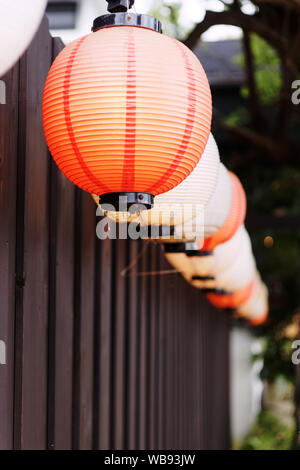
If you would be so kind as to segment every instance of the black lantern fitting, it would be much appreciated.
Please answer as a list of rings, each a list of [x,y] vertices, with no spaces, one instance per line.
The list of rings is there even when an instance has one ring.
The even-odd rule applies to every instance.
[[[197,281],[213,281],[216,279],[212,276],[202,276],[194,275],[196,276],[192,276],[192,280]]]
[[[197,244],[197,242],[178,242],[180,243],[175,243],[165,244],[165,252],[168,253],[183,253],[187,255],[185,256],[192,257],[199,257],[208,256],[212,255],[213,251],[199,251]]]
[[[106,0],[108,4],[107,10],[111,13],[126,12],[134,5],[134,0]]]
[[[193,251],[191,250],[186,253],[188,257],[203,257],[210,256],[214,253],[211,251],[201,251],[197,250]]]
[[[95,32],[102,28],[116,26],[133,26],[140,27],[152,30],[162,34],[162,26],[161,22],[157,19],[148,15],[142,14],[132,13],[128,11],[134,4],[134,0],[107,0],[108,6],[108,10],[110,14],[103,15],[96,18],[93,23],[92,31]]]
[[[194,243],[183,242],[179,243],[169,243],[165,244],[165,252],[168,253],[182,253],[187,255],[188,256],[197,256],[197,251],[198,253],[197,247],[197,243]]]
[[[100,205],[110,205],[114,207],[116,211],[127,212],[127,211],[133,214],[146,209],[148,210],[152,208],[154,204],[154,196],[148,193],[128,192],[121,192],[117,193],[107,193],[101,196],[100,197]]]

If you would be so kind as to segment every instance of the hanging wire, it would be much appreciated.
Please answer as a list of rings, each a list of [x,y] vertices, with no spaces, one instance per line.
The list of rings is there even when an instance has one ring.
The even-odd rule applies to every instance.
[[[150,242],[146,242],[142,249],[136,256],[129,265],[122,270],[120,274],[123,278],[129,270],[130,271],[136,265],[138,261],[146,251],[148,247],[149,243]]]
[[[178,274],[183,272],[184,271],[172,270],[151,271],[147,272],[139,272],[130,274],[131,269],[135,267],[139,259],[144,255],[150,244],[150,241],[146,241],[146,242],[142,249],[131,262],[130,264],[123,269],[119,274],[123,277],[133,277],[150,276],[161,275],[174,274]]]

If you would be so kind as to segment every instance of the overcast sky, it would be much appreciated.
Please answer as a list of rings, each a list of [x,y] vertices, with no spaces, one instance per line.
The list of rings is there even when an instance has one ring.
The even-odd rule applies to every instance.
[[[191,27],[194,22],[200,22],[204,17],[206,9],[221,11],[223,10],[223,6],[221,2],[217,0],[183,0],[182,4],[180,20],[185,27]],[[214,41],[238,38],[241,36],[241,32],[239,28],[228,26],[214,26],[206,33],[203,36],[203,40]],[[135,0],[135,8],[138,13],[148,13],[157,0]],[[249,14],[253,14],[253,6],[250,1],[245,3],[244,12]],[[167,0],[168,3],[175,3],[179,0]]]

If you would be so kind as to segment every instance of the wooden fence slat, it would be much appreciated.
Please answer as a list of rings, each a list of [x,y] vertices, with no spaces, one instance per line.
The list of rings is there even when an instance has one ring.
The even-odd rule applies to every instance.
[[[54,260],[56,270],[55,277],[55,335],[53,339],[55,346],[54,391],[54,427],[53,431],[54,437],[54,448],[58,450],[68,450],[72,448],[72,417],[73,395],[73,334],[74,312],[74,235],[75,227],[74,223],[75,187],[56,167],[57,176],[56,189],[56,251]],[[57,56],[64,46],[60,38],[53,38],[53,58]]]
[[[127,285],[126,278],[121,275],[121,271],[126,267],[128,259],[127,256],[127,244],[125,240],[118,240],[115,244],[116,253],[115,262],[115,283],[114,294],[115,298],[114,333],[114,345],[113,343],[115,364],[114,371],[114,405],[114,419],[113,424],[114,428],[113,443],[113,448],[117,450],[123,450],[125,445],[125,378],[125,366],[126,362],[125,351],[125,347],[126,341],[125,336],[126,332],[127,298]]]
[[[166,275],[166,288],[169,293],[166,299],[165,312],[166,344],[166,358],[165,381],[165,402],[164,406],[165,420],[165,445],[167,449],[173,450],[175,446],[174,439],[174,413],[175,409],[174,394],[174,372],[175,368],[174,351],[174,308],[175,306],[174,297],[176,281],[176,274]]]
[[[136,275],[138,271],[138,262],[130,271],[129,283],[128,290],[129,294],[128,317],[128,326],[127,330],[128,334],[128,361],[127,396],[127,426],[126,430],[127,442],[127,448],[133,450],[137,448],[137,422],[138,418],[137,407],[138,373],[137,375],[138,359],[138,301],[139,297],[138,286],[138,279]],[[136,260],[141,248],[140,244],[136,240],[129,243],[129,259]]]
[[[157,364],[156,360],[157,350],[158,324],[157,307],[158,309],[158,284],[159,276],[150,276],[148,280],[149,284],[149,330],[149,381],[148,394],[149,398],[148,403],[148,427],[149,429],[147,443],[149,449],[155,449],[156,445],[156,426],[157,392],[156,383],[157,377],[156,372]],[[157,252],[157,246],[152,243],[150,251],[150,271],[158,271]]]
[[[42,93],[45,80],[51,64],[52,52],[52,41],[48,31],[48,22],[45,18],[42,25],[21,62],[20,115],[20,126],[26,126],[25,140],[19,143],[20,150],[25,152],[25,188],[24,201],[25,205],[24,220],[24,274],[19,273],[24,282],[22,311],[18,311],[18,318],[21,322],[18,326],[18,341],[17,347],[23,355],[21,369],[22,382],[18,387],[17,393],[23,393],[20,402],[22,408],[17,411],[20,415],[17,423],[18,445],[23,449],[45,449],[47,445],[47,404],[48,346],[47,342],[48,334],[48,267],[49,263],[48,254],[49,240],[48,199],[49,165],[49,156],[43,133],[41,114]]]
[[[148,403],[147,402],[147,355],[148,341],[147,328],[148,306],[148,295],[147,284],[148,280],[147,276],[143,276],[139,280],[140,299],[139,310],[140,320],[139,343],[139,408],[138,415],[139,419],[138,444],[138,449],[146,449],[146,439],[147,425],[146,420]],[[143,255],[139,264],[139,272],[147,272],[149,267],[148,261],[149,259],[149,246]]]
[[[166,276],[162,275],[159,280],[159,311],[158,309],[159,321],[158,346],[157,371],[158,402],[157,413],[157,446],[159,450],[166,448],[165,445],[165,434],[164,430],[165,424],[165,400],[164,402],[165,394],[165,386],[166,364],[166,346],[165,348],[166,341],[165,334],[166,336],[165,325],[165,310],[166,288]],[[159,254],[159,263],[158,268],[162,271],[170,268],[163,254],[163,247],[160,247]]]
[[[1,79],[5,86],[5,103],[0,103],[0,233],[0,340],[4,349],[4,357],[0,357],[0,450],[13,449],[13,407],[14,371],[14,328],[15,306],[15,257],[16,223],[17,159],[18,125],[18,99],[19,65],[17,65]]]
[[[55,449],[69,450],[72,446],[72,415],[73,393],[72,387],[73,379],[73,335],[74,305],[73,303],[74,293],[74,187],[62,174],[58,174],[57,193],[60,202],[57,208],[57,226],[56,271],[56,324],[55,347],[55,424],[54,422]]]
[[[74,240],[74,187],[58,169],[54,162],[49,158],[51,166],[50,204],[49,211],[50,224],[49,281],[49,325],[48,392],[48,449],[71,449],[72,443],[72,384],[73,344],[73,302]],[[52,61],[64,47],[60,38],[53,38]]]
[[[96,207],[90,196],[86,193],[82,193],[81,203],[82,217],[81,250],[81,263],[80,261],[81,272],[80,281],[81,279],[80,311],[81,319],[80,317],[79,347],[80,361],[78,365],[79,369],[79,430],[79,448],[82,450],[87,450],[92,448],[93,440],[93,403],[94,381],[94,291],[95,255],[95,239],[96,235],[95,226],[95,219]]]
[[[100,340],[98,344],[98,368],[95,373],[98,375],[97,406],[98,421],[97,430],[97,439],[95,445],[98,449],[107,450],[111,449],[110,445],[111,427],[110,412],[112,405],[111,380],[111,368],[112,364],[111,349],[111,320],[112,298],[111,293],[112,271],[112,265],[113,245],[111,240],[107,239],[101,243],[101,263],[98,268],[100,269],[100,285],[98,292],[100,304],[99,305],[99,330],[95,333],[99,335]]]

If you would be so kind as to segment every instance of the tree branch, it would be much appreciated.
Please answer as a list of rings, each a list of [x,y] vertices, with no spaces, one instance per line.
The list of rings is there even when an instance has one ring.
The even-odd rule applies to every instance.
[[[252,120],[252,127],[257,130],[264,128],[265,124],[261,111],[261,109],[259,105],[259,101],[255,75],[255,66],[252,53],[251,47],[250,36],[248,31],[244,31],[243,40],[245,59],[246,73],[249,90],[249,107]]]
[[[234,9],[230,9],[221,12],[207,11],[204,20],[200,23],[196,25],[194,29],[189,35],[185,41],[185,45],[191,49],[193,49],[197,44],[201,35],[211,27],[217,25],[227,25],[236,26],[242,28],[244,31],[253,32],[259,35],[265,39],[276,48],[282,50],[287,46],[286,38],[283,37],[275,31],[270,29],[268,25],[259,20],[257,15],[245,15],[240,10]]]

